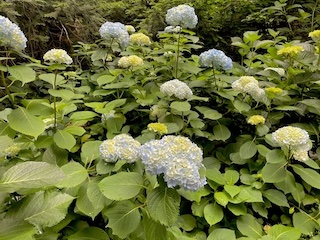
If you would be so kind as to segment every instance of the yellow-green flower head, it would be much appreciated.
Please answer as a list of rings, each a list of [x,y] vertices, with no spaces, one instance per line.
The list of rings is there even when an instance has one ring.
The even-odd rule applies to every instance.
[[[7,157],[13,157],[17,155],[21,149],[20,148],[18,145],[15,144],[9,147],[4,150],[3,151],[4,155]]]
[[[268,93],[276,94],[280,94],[284,91],[280,88],[276,87],[267,87],[269,88],[265,88],[265,91]]]
[[[177,79],[175,79],[166,82],[160,86],[160,91],[165,94],[169,96],[174,96],[180,99],[188,99],[193,96],[192,90],[188,87],[186,83],[182,82]]]
[[[131,34],[137,31],[135,29],[132,25],[127,25],[125,26],[128,33]]]
[[[129,34],[127,30],[126,26],[121,23],[117,22],[113,23],[114,22],[106,22],[100,27],[99,32],[102,38],[108,40],[114,40],[118,42],[121,48],[126,48],[129,42]]]
[[[167,126],[165,124],[161,123],[149,123],[151,124],[147,124],[149,125],[147,126],[149,130],[153,131],[160,134],[160,135],[167,134],[168,132]]]
[[[179,186],[187,190],[195,191],[202,187],[207,183],[204,177],[200,178],[199,168],[203,168],[202,159],[202,150],[195,144],[191,142],[189,138],[178,136],[166,136],[159,140],[152,140],[142,145],[140,149],[140,157],[145,166],[147,171],[152,174],[164,174],[164,178],[167,182],[168,187]]]
[[[297,127],[287,126],[279,129],[272,133],[272,137],[274,141],[275,141],[280,145],[285,145],[288,147],[293,147],[297,145],[306,144],[307,144],[309,140],[309,136],[307,132],[307,131]]]
[[[320,30],[315,30],[309,33],[309,37],[311,37],[314,42],[319,42],[320,40]]]
[[[135,67],[139,66],[143,64],[143,59],[135,55],[130,55],[132,56],[125,56],[120,58],[118,62],[118,66],[123,67],[121,68],[126,68]]]
[[[142,33],[135,33],[130,36],[130,42],[133,44],[141,46],[147,46],[151,44],[150,38],[146,35]]]
[[[264,124],[265,122],[265,118],[261,115],[254,115],[250,117],[247,122],[252,125]]]
[[[113,139],[109,140],[105,140],[100,146],[100,153],[101,157],[104,161],[112,163],[117,161],[120,160],[126,160],[127,163],[132,163],[140,159],[139,151],[140,149],[141,144],[130,136],[126,134],[122,134],[115,136]]]
[[[66,51],[62,49],[51,49],[44,54],[43,59],[46,61],[62,64],[62,63],[70,65],[73,61],[72,58],[68,55]]]
[[[12,22],[7,18],[0,15],[0,45],[5,46],[9,46],[18,51],[25,50],[26,46],[27,39],[24,34],[19,27],[19,26]]]
[[[287,55],[294,56],[298,54],[299,53],[304,50],[302,46],[287,46],[289,47],[285,47],[277,51],[277,55]]]
[[[183,28],[188,28],[192,29],[195,28],[198,22],[198,18],[196,14],[195,13],[194,8],[187,5],[179,5],[168,10],[166,16],[166,21],[169,25],[174,26],[180,26]]]

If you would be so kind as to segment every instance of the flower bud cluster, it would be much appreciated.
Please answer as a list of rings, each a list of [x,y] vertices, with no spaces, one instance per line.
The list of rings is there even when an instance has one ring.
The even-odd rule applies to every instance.
[[[230,70],[232,67],[232,62],[231,58],[227,57],[224,53],[223,51],[215,49],[211,49],[200,54],[199,58],[199,62],[201,66],[206,67],[212,67],[216,69]]]
[[[183,28],[188,28],[192,29],[195,28],[198,22],[198,18],[196,14],[195,13],[194,8],[187,5],[179,5],[168,10],[166,16],[166,21],[169,25],[174,26],[180,26]]]
[[[165,94],[169,96],[174,96],[180,99],[188,99],[193,96],[192,90],[188,87],[186,83],[179,81],[181,80],[175,79],[166,82],[160,86],[160,91]]]

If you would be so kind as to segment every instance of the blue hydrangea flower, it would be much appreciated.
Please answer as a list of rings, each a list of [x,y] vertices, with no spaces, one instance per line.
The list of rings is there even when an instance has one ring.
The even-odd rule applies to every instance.
[[[129,40],[129,34],[127,30],[126,26],[121,23],[117,22],[113,23],[114,22],[106,22],[100,27],[99,32],[102,38],[108,40],[116,40],[119,44],[121,48],[124,48],[128,46]]]
[[[223,51],[215,49],[211,49],[200,54],[199,58],[199,62],[201,66],[206,67],[213,67],[216,69],[230,70],[232,67],[232,62],[231,58],[227,57],[224,53]]]
[[[140,149],[140,157],[148,172],[154,175],[159,174],[163,174],[168,187],[180,186],[186,190],[195,191],[206,185],[206,178],[200,176],[199,170],[204,167],[202,163],[202,150],[195,144],[191,142],[188,138],[180,136],[166,136],[159,140],[153,140],[142,145]]]
[[[11,47],[18,51],[25,50],[26,46],[27,39],[24,34],[19,27],[19,26],[12,22],[7,18],[2,16],[0,16],[0,45],[6,46],[6,45]]]
[[[196,14],[195,13],[194,8],[187,5],[179,5],[168,10],[166,16],[166,21],[169,25],[174,26],[180,26],[183,28],[188,28],[192,29],[195,28],[198,22],[198,18]]]
[[[127,163],[132,163],[140,159],[140,155],[139,153],[141,144],[130,136],[126,134],[122,134],[115,136],[113,139],[109,140],[105,140],[100,146],[100,152],[101,158],[105,160],[107,162],[111,163],[115,162],[119,160],[126,160]]]

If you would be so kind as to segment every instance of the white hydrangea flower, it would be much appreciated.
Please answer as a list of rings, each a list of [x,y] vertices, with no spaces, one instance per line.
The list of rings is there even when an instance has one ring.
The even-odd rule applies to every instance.
[[[72,58],[68,55],[66,51],[62,49],[51,49],[44,54],[43,59],[46,61],[53,62],[61,64],[63,63],[68,65],[72,63],[73,62]]]
[[[27,39],[24,34],[21,30],[18,25],[12,22],[7,18],[0,15],[0,44],[4,46],[9,46],[13,48],[18,51],[25,50],[26,46]]]
[[[176,26],[180,26],[183,28],[189,28],[191,29],[195,28],[198,22],[198,18],[196,14],[195,13],[194,8],[187,5],[179,5],[168,10],[166,16],[166,21],[169,25]]]
[[[164,30],[164,32],[169,33],[179,33],[180,32],[182,28],[179,26],[173,27],[175,26],[167,26]]]
[[[144,63],[142,58],[139,57],[135,55],[130,55],[132,56],[125,56],[120,58],[118,62],[118,66],[123,67],[121,68],[125,68],[136,67],[142,65]]]
[[[174,96],[180,99],[189,99],[193,94],[191,89],[183,82],[177,79],[175,79],[166,82],[160,86],[160,91],[165,94],[169,96]]]
[[[109,140],[105,140],[100,146],[100,152],[101,158],[105,160],[107,162],[115,162],[119,160],[126,160],[127,163],[131,163],[135,162],[140,159],[140,155],[139,153],[141,144],[130,136],[126,134],[122,134],[115,136],[113,139]]]

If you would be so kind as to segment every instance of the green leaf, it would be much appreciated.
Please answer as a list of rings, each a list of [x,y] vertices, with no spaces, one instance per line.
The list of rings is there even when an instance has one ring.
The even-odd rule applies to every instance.
[[[142,222],[144,231],[145,233],[146,239],[150,239],[164,240],[168,240],[167,235],[166,227],[158,222],[155,221],[146,214],[143,214]]]
[[[93,179],[91,179],[89,183],[88,181],[87,188],[87,194],[88,198],[92,204],[94,204],[96,208],[101,208],[101,209],[106,206],[104,205],[108,205],[113,201],[104,197],[98,185],[98,182]]]
[[[235,215],[238,216],[242,215],[246,215],[247,214],[247,210],[246,205],[242,203],[240,204],[235,204],[229,203],[227,206],[230,211]]]
[[[295,173],[297,173],[306,183],[315,188],[320,189],[320,174],[315,171],[315,170],[307,168],[302,167],[301,165],[294,164],[292,165],[291,165]]]
[[[139,208],[135,206],[136,205],[129,201],[123,201],[121,202],[117,202],[112,206],[104,211],[104,213],[108,218],[108,223],[107,227],[111,228],[114,235],[116,235],[122,239],[124,239],[137,228],[140,222],[141,217],[139,212]]]
[[[134,172],[120,172],[116,174],[105,178],[98,185],[105,197],[110,198],[108,199],[119,201],[129,199],[134,197],[139,193],[143,186],[143,180],[142,176],[138,173]]]
[[[84,228],[74,234],[70,235],[68,238],[68,240],[108,240],[110,239],[107,233],[100,228],[96,227],[87,227],[85,228]]]
[[[268,163],[282,163],[282,164],[286,162],[286,158],[284,153],[282,153],[284,152],[278,149],[276,149],[271,151],[266,155],[266,159]]]
[[[35,195],[28,196],[23,199],[19,203],[15,208],[11,208],[6,215],[6,218],[15,219],[22,219],[26,220],[32,224],[41,228],[50,227],[55,225],[64,219],[67,213],[68,208],[70,204],[74,198],[67,194],[58,192],[45,192],[41,191],[34,194]]]
[[[175,110],[183,112],[185,111],[189,111],[191,109],[191,105],[186,101],[182,102],[178,101],[175,101],[170,104],[170,108],[174,109]]]
[[[233,104],[236,109],[241,113],[244,112],[248,112],[251,108],[252,107],[248,104],[244,102],[239,100],[235,100]]]
[[[262,172],[262,179],[267,183],[275,183],[282,182],[284,179],[286,175],[286,172],[285,167],[286,163],[275,163],[271,164],[267,163],[263,168],[261,174]]]
[[[98,116],[99,115],[94,112],[90,111],[78,111],[74,113],[70,116],[70,120],[74,121],[85,120],[92,120],[93,118]]]
[[[37,229],[32,225],[26,221],[22,220],[14,219],[3,219],[0,223],[0,239],[3,240],[18,240],[25,239],[23,240],[33,239],[33,235],[37,234]]]
[[[25,162],[23,163],[19,163],[7,170],[3,175],[0,180],[0,190],[6,192],[14,192],[20,189],[26,189],[46,187],[52,186],[61,181],[65,177],[64,173],[60,169],[60,168],[50,164],[43,162]]]
[[[102,142],[103,141],[90,141],[84,143],[81,148],[81,161],[86,165],[88,164],[99,157],[100,157],[100,151],[99,149]]]
[[[228,203],[230,198],[226,192],[215,192],[214,194],[214,198],[218,204],[224,207],[226,207],[226,206]]]
[[[75,138],[71,134],[64,130],[57,129],[57,131],[54,135],[53,137],[54,141],[58,147],[63,148],[61,149],[66,149],[70,151],[74,146],[76,143],[76,142]]]
[[[46,73],[48,74],[42,74],[38,76],[39,78],[40,79],[51,84],[53,86],[54,84],[55,74],[51,73]],[[59,85],[63,83],[65,79],[64,78],[64,77],[58,74],[56,77],[56,85]]]
[[[238,183],[239,178],[239,174],[238,171],[234,170],[228,170],[224,173],[224,177],[227,183],[227,184],[232,185],[234,185],[237,181]]]
[[[241,190],[239,186],[228,185],[224,185],[224,188],[227,193],[231,196],[232,199],[234,197],[241,192],[239,191]]]
[[[36,77],[36,73],[32,68],[25,66],[21,65],[18,65],[14,66],[8,67],[8,70],[12,77],[22,82],[22,86],[26,83],[34,81]]]
[[[181,188],[176,191],[182,196],[188,200],[192,202],[196,202],[198,203],[200,202],[202,197],[209,195],[212,192],[206,188],[202,188],[194,192],[192,191],[185,190],[182,188]]]
[[[215,110],[211,109],[204,112],[204,118],[207,118],[213,120],[217,120],[221,118],[222,118],[222,114]]]
[[[266,207],[264,203],[252,203],[252,206],[253,210],[261,216],[265,218],[268,218],[268,209],[267,211]]]
[[[196,227],[197,223],[195,217],[190,214],[185,214],[178,217],[178,223],[179,227],[186,231],[191,231]]]
[[[58,183],[56,186],[59,188],[67,188],[74,187],[80,184],[88,177],[88,172],[80,163],[72,161],[62,166],[61,169],[64,173],[66,176],[66,178],[62,180],[64,181]]]
[[[149,212],[151,217],[155,220],[166,226],[169,226],[176,222],[177,219],[179,214],[180,199],[180,195],[173,189],[166,188],[164,189],[158,187],[154,189],[147,195],[147,209]]]
[[[225,185],[226,183],[226,181],[224,177],[217,168],[210,168],[212,169],[207,169],[206,172],[206,177],[211,180],[221,185]]]
[[[260,190],[257,190],[253,188],[250,186],[240,186],[240,193],[230,200],[231,203],[235,203],[235,204],[243,202],[253,202],[251,203],[258,202],[263,202],[262,194]]]
[[[9,126],[14,130],[24,134],[32,136],[36,138],[37,137],[42,133],[44,132],[45,128],[46,127],[44,122],[40,119],[36,117],[29,113],[26,109],[19,107],[11,112],[8,116]]]
[[[241,144],[240,151],[240,157],[243,159],[249,159],[253,157],[257,152],[257,148],[256,144],[252,141],[249,141],[245,142],[242,146]]]
[[[223,211],[221,207],[216,203],[212,203],[214,204],[208,204],[204,209],[204,217],[210,226],[214,225],[222,220],[224,215],[223,216]]]
[[[6,153],[4,151],[11,146],[15,144],[14,143],[13,139],[9,137],[6,135],[2,136],[0,136],[0,157],[2,157],[6,155]]]
[[[289,205],[286,197],[281,191],[273,189],[269,189],[264,192],[263,191],[263,196],[265,197],[271,202],[279,206],[289,207]]]
[[[315,221],[315,219],[311,216],[305,213],[302,213],[298,212],[300,213],[294,213],[293,216],[293,226],[297,229],[298,229],[304,234],[308,235],[315,232],[315,230],[319,228],[319,223]]]
[[[296,182],[293,174],[290,172],[286,170],[285,171],[285,177],[283,181],[279,182],[274,184],[278,189],[283,191],[286,194],[294,192],[296,189]]]
[[[73,98],[74,94],[74,92],[70,90],[64,89],[58,89],[60,90],[54,89],[49,89],[48,92],[51,96],[58,97],[62,98],[63,99],[68,101],[69,100]]]
[[[229,129],[224,125],[218,124],[220,125],[216,125],[213,127],[214,139],[216,140],[220,140],[225,141],[231,137],[231,133]]]
[[[236,240],[236,238],[234,230],[227,229],[221,228],[217,228],[212,231],[208,237],[207,240]]]
[[[99,86],[109,83],[113,82],[116,78],[118,76],[108,75],[103,75],[99,77],[98,76],[97,82],[99,85]]]
[[[281,225],[273,225],[270,229],[268,233],[268,235],[272,236],[273,237],[277,240],[296,240],[300,239],[301,233],[298,229]]]
[[[262,228],[260,224],[258,222],[252,215],[248,214],[244,216],[242,216],[236,221],[237,229],[245,236],[247,236],[254,239],[260,239],[262,236]]]
[[[83,127],[75,126],[67,126],[64,130],[69,133],[73,135],[80,136],[82,136],[86,131]]]

